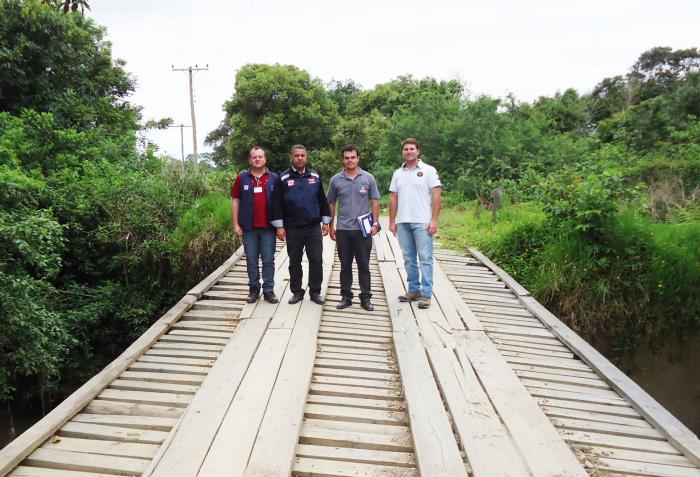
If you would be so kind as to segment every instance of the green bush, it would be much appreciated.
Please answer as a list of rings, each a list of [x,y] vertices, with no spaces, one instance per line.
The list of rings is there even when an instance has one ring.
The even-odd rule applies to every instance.
[[[233,229],[231,213],[231,198],[212,193],[205,196],[196,201],[192,206],[180,219],[177,227],[172,234],[170,241],[173,252],[174,266],[188,282],[195,283],[204,278],[224,261],[240,246],[241,242],[239,238],[233,234]]]

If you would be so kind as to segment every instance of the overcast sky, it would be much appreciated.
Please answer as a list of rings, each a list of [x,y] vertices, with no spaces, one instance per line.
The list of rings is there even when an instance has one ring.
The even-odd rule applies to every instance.
[[[127,70],[138,80],[133,102],[142,106],[144,119],[172,117],[176,124],[191,124],[187,73],[171,71],[171,64],[178,68],[208,64],[210,70],[197,73],[194,78],[196,119],[199,152],[204,152],[203,138],[223,120],[222,104],[233,95],[236,70],[249,63],[292,64],[324,81],[352,79],[367,89],[408,73],[417,78],[460,79],[472,95],[487,94],[498,98],[512,92],[519,100],[528,101],[573,87],[585,93],[604,77],[625,73],[643,51],[655,46],[669,46],[676,49],[700,46],[700,0],[495,0],[478,2],[463,0],[306,0],[144,0],[137,2],[89,0],[91,11],[85,13],[107,28],[108,39],[113,43],[113,56],[127,60]],[[179,128],[148,135],[167,154],[180,157]],[[191,129],[185,129],[185,155],[192,152]]]

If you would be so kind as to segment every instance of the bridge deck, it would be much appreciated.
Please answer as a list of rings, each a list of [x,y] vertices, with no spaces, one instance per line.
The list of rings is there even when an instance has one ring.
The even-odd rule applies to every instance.
[[[339,268],[331,241],[324,243],[324,288],[328,301],[322,308],[308,301],[288,306],[287,256],[282,248],[276,258],[278,305],[245,303],[247,277],[241,250],[194,289],[119,358],[18,439],[0,451],[0,475],[31,476],[151,475],[158,476],[273,475],[442,476],[521,476],[649,475],[700,477],[700,447],[695,436],[530,297],[527,291],[475,250],[468,256],[445,250],[436,251],[434,302],[428,311],[395,299],[404,292],[405,272],[395,237],[384,233],[376,238],[371,264],[375,312],[365,312],[358,305],[339,311]]]

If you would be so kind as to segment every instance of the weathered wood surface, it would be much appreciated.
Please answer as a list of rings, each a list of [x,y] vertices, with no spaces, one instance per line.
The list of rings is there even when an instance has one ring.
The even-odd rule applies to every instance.
[[[195,288],[158,323],[165,325],[136,341],[122,362],[90,386],[64,415],[34,433],[27,450],[15,449],[12,458],[0,450],[4,473],[21,476],[157,475],[338,475],[521,476],[643,475],[698,476],[700,470],[693,456],[693,440],[672,426],[673,420],[638,393],[626,378],[529,296],[526,290],[477,251],[472,258],[436,249],[433,305],[426,311],[396,299],[405,292],[405,272],[398,240],[386,230],[375,238],[371,266],[374,311],[368,313],[356,304],[340,311],[339,268],[331,242],[324,240],[324,290],[328,301],[321,307],[307,300],[290,306],[286,250],[279,244],[275,290],[281,302],[246,304],[247,280],[241,250]]]
[[[683,475],[655,465],[673,458],[673,464],[698,470],[699,447],[697,437],[594,349],[549,312],[523,289],[512,286],[514,280],[476,251],[472,254],[476,259],[448,251],[440,251],[437,258],[448,263],[448,274],[453,281],[462,280],[465,275],[478,276],[468,288],[459,288],[462,297],[483,324],[490,339],[518,376],[521,382],[589,471],[642,475]],[[508,294],[496,293],[488,274],[508,284]],[[609,462],[599,456],[613,456],[617,452],[631,452],[623,458],[633,461],[622,465],[614,458]],[[490,305],[487,300],[491,295],[500,298]],[[621,449],[634,449],[636,453]]]

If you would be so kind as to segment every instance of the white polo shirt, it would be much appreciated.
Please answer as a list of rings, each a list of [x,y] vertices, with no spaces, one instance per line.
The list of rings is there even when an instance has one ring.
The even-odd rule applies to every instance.
[[[405,163],[393,173],[389,191],[398,193],[398,208],[396,218],[396,223],[429,223],[432,217],[431,198],[431,188],[442,186],[435,168],[418,159],[417,166],[412,170],[407,169]]]

